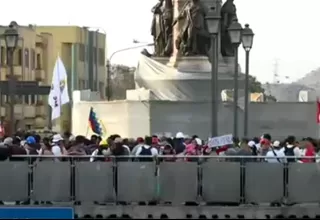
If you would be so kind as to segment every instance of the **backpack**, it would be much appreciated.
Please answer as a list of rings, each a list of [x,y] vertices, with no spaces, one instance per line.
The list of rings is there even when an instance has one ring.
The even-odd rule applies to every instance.
[[[294,151],[295,147],[290,148],[289,149],[286,145],[285,148],[284,152],[285,156],[295,156]],[[287,162],[295,162],[295,158],[287,158]]]
[[[141,147],[141,151],[139,155],[142,156],[152,156],[152,154],[151,147],[147,148],[143,146]],[[153,161],[153,158],[149,157],[151,158],[144,157],[146,158],[139,158],[139,162],[140,161],[146,162]]]

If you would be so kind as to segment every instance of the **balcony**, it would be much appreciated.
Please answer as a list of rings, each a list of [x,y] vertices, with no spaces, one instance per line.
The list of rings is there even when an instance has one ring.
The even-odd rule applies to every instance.
[[[24,116],[24,105],[22,104],[15,104],[14,109],[14,114],[16,119],[22,119]],[[9,105],[7,108],[8,112],[10,112],[10,111],[9,107],[10,109]]]
[[[36,69],[35,72],[35,80],[38,81],[43,81],[45,78],[45,71],[42,69]]]
[[[47,112],[46,111],[46,107],[43,105],[39,105],[35,107],[35,116],[39,117],[44,116],[46,116]]]
[[[36,107],[31,105],[25,105],[24,108],[24,117],[27,118],[35,118],[36,116]]]
[[[10,72],[10,67],[6,66],[2,67],[1,68],[1,73],[3,73],[3,77],[1,77],[1,80],[7,80],[9,78]],[[21,79],[22,75],[22,67],[20,66],[14,66],[13,68],[14,72],[14,76],[18,79]]]

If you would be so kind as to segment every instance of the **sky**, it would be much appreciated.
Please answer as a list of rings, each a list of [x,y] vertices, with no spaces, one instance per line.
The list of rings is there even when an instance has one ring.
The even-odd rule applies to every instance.
[[[235,0],[240,24],[248,23],[255,33],[254,44],[251,52],[250,63],[250,74],[255,76],[262,82],[273,82],[276,59],[278,64],[277,72],[279,76],[277,80],[281,82],[289,82],[294,81],[320,66],[320,32],[318,28],[320,1],[318,0]],[[133,38],[145,43],[152,43],[150,31],[152,16],[151,9],[157,0],[67,0],[44,1],[38,0],[12,0],[1,2],[1,8],[10,10],[1,10],[0,19],[2,25],[9,24],[12,19],[23,25],[31,24],[40,25],[71,25],[86,26],[99,29],[107,34],[108,53],[109,57],[114,51],[133,46]],[[141,49],[117,53],[112,60],[112,63],[123,64],[133,66],[137,65]],[[239,61],[244,71],[244,51],[240,47],[239,54]]]

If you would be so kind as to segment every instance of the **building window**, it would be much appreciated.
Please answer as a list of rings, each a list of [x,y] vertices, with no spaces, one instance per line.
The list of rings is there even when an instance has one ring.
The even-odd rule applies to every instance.
[[[25,62],[25,67],[29,68],[29,50],[27,49],[26,48],[24,52]]]
[[[42,65],[40,64],[42,64],[41,59],[41,54],[39,53],[37,53],[36,62],[37,60],[36,65],[36,69],[42,69]]]
[[[35,65],[36,67],[35,62],[36,61],[35,54],[35,50],[33,49],[31,49],[31,68],[32,70],[35,69]]]
[[[14,52],[13,57],[13,65],[17,66],[21,66],[22,64],[23,55],[22,50],[21,48],[17,48]],[[9,53],[10,54],[8,47],[6,51],[7,55],[7,58],[11,58],[10,57]]]
[[[5,65],[6,63],[6,51],[5,47],[1,47],[1,62],[0,60],[1,64],[1,65]]]
[[[18,104],[22,104],[23,103],[23,99],[22,95],[16,95],[15,98],[15,103]]]
[[[99,65],[101,66],[104,66],[105,64],[105,50],[103,48],[99,48],[99,54],[98,55],[99,59],[98,57],[99,61]]]
[[[25,95],[24,98],[24,103],[30,105],[29,100],[29,95]]]
[[[14,62],[13,64],[18,66],[22,66],[23,55],[22,50],[20,47],[18,50],[17,48],[14,54],[14,58],[13,62]]]
[[[31,97],[31,105],[36,104],[36,95],[30,95]]]
[[[79,60],[81,61],[85,61],[85,46],[83,44],[79,44]]]
[[[97,61],[97,48],[95,47],[93,47],[93,63],[96,63]]]

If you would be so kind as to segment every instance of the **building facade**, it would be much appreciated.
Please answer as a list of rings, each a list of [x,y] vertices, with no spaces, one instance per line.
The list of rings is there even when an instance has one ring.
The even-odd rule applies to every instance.
[[[68,76],[68,86],[70,99],[74,90],[83,90],[88,89],[99,92],[102,99],[105,97],[106,77],[105,57],[106,35],[95,31],[91,31],[87,28],[72,26],[16,26],[19,36],[19,40],[14,55],[13,63],[14,67],[14,75],[17,81],[17,85],[14,111],[15,113],[15,128],[30,129],[40,129],[51,126],[50,113],[50,108],[47,101],[51,83],[53,70],[57,56],[60,56],[66,68]],[[0,39],[0,120],[8,130],[9,123],[9,101],[8,76],[10,69],[7,63],[7,51],[4,39]],[[53,127],[57,130],[62,131],[71,130],[71,103],[62,107],[62,115],[60,119],[53,123]],[[0,26],[0,34],[3,34],[8,26]]]
[[[14,76],[16,80],[15,99],[14,113],[15,115],[15,128],[30,129],[43,128],[47,126],[48,112],[46,96],[50,90],[50,83],[51,79],[48,73],[52,71],[53,67],[51,62],[47,62],[52,60],[52,35],[47,33],[40,33],[38,34],[32,26],[16,26],[19,34],[19,40],[16,48],[14,52],[13,60]],[[0,39],[0,74],[0,91],[1,119],[6,129],[9,129],[9,114],[8,83],[8,76],[10,73],[10,69],[7,63],[7,51],[5,41],[4,39]],[[3,34],[7,27],[5,26],[0,26],[0,34]]]
[[[63,61],[67,71],[68,77],[68,86],[70,99],[72,99],[72,92],[75,90],[83,90],[88,89],[99,92],[102,98],[105,98],[106,76],[105,57],[106,39],[106,35],[97,31],[90,31],[87,27],[67,26],[39,26],[35,27],[37,34],[50,34],[52,37],[52,55],[53,59],[49,61],[52,66],[54,65],[56,57],[59,55]],[[55,130],[64,131],[71,130],[71,109],[72,103],[62,106],[62,117],[54,125]],[[52,70],[48,76],[52,79]]]

